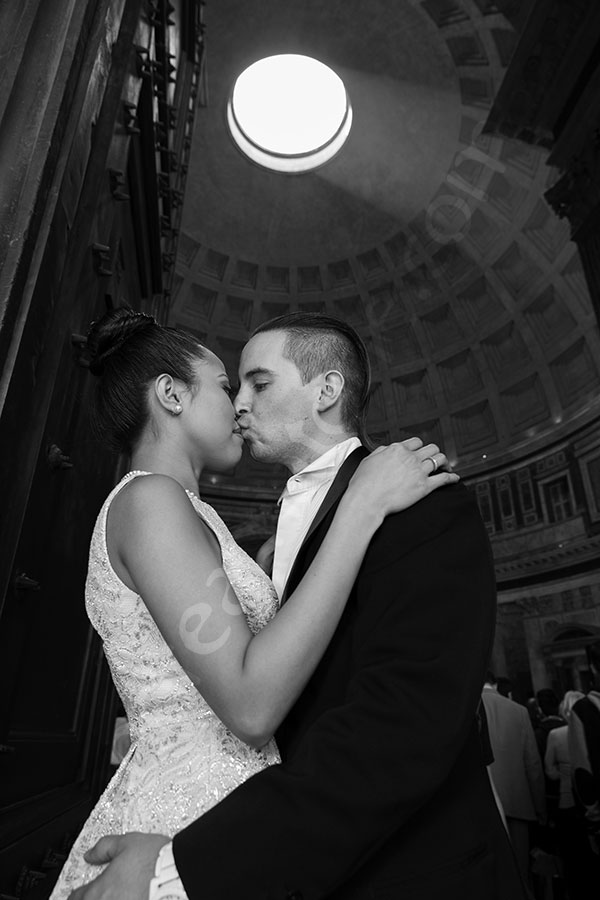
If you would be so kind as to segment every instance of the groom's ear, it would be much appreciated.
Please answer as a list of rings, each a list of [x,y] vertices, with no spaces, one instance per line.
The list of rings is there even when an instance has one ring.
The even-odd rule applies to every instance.
[[[317,400],[317,408],[320,412],[324,412],[334,406],[341,396],[344,388],[345,382],[343,375],[338,370],[332,370],[325,373],[321,376],[321,381],[320,388]]]

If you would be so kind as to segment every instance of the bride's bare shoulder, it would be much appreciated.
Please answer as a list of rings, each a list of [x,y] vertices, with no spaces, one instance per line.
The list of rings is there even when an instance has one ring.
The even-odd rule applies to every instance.
[[[183,518],[191,520],[197,518],[184,489],[173,477],[160,474],[148,474],[135,477],[119,491],[113,500],[109,514],[114,523],[122,522],[124,526],[142,523],[161,523],[167,527],[173,517],[179,519]]]

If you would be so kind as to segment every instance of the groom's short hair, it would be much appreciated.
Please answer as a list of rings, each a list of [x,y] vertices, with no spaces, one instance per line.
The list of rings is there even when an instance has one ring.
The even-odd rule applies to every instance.
[[[361,438],[366,441],[365,421],[368,406],[370,386],[370,364],[366,346],[356,331],[346,323],[333,317],[316,313],[297,312],[283,315],[270,320],[258,326],[251,336],[272,331],[285,331],[286,337],[283,350],[284,356],[294,362],[300,373],[303,383],[307,383],[318,375],[331,370],[338,370],[344,376],[344,389],[342,394],[340,411],[343,425],[349,430],[356,431]]]

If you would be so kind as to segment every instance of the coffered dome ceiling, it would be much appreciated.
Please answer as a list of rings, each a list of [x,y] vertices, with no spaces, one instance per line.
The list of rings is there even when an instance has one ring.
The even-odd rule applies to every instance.
[[[545,150],[486,134],[483,128],[518,35],[491,0],[306,0],[302,4],[272,0],[215,0],[207,6],[207,94],[197,114],[172,303],[172,320],[198,334],[235,374],[237,357],[250,330],[259,322],[290,309],[324,311],[353,323],[369,345],[375,371],[369,425],[375,439],[388,440],[415,433],[438,441],[464,473],[531,453],[597,415],[600,401],[600,339],[580,263],[566,224],[555,217],[542,195],[558,174],[545,165]],[[352,131],[340,154],[320,169],[298,175],[274,174],[253,164],[237,150],[227,130],[226,104],[236,76],[256,59],[279,53],[298,53],[317,57],[343,77],[355,113]],[[246,477],[260,477],[259,470],[246,463]]]

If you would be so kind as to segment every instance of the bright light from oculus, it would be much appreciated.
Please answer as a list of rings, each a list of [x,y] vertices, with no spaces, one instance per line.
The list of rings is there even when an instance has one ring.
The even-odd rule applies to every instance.
[[[264,58],[251,65],[237,79],[227,107],[228,123],[233,137],[240,149],[255,162],[270,169],[283,172],[303,172],[323,164],[335,155],[348,137],[352,121],[352,110],[343,82],[333,70],[315,59],[303,55],[287,54]]]

